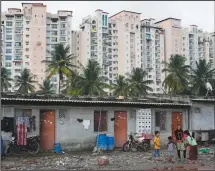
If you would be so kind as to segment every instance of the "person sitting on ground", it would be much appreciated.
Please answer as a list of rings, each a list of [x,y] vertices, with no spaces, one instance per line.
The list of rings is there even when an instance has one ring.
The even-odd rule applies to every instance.
[[[160,157],[160,132],[159,131],[155,131],[154,144],[154,157],[156,158]]]
[[[184,132],[184,136],[185,140],[184,142],[188,152],[188,160],[193,161],[193,160],[197,160],[198,156],[197,147],[197,143],[195,139],[191,136],[188,130],[186,130]]]
[[[172,136],[169,136],[168,139],[168,160],[169,162],[173,162],[173,158],[175,154],[175,149],[176,145],[174,141],[173,140]]]

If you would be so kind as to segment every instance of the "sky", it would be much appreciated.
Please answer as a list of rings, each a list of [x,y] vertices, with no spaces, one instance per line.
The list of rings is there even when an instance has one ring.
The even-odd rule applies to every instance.
[[[215,30],[214,25],[215,27],[214,21],[215,11],[214,6],[215,8],[215,2],[211,1],[129,1],[70,1],[24,1],[27,2],[38,2],[43,3],[47,5],[47,11],[53,13],[57,13],[58,10],[73,10],[72,29],[74,30],[78,30],[81,23],[83,17],[90,15],[94,15],[96,9],[101,9],[104,11],[109,13],[109,16],[113,15],[123,10],[133,11],[141,13],[141,19],[152,18],[156,19],[158,21],[170,17],[177,18],[182,20],[182,27],[189,27],[189,25],[197,25],[201,29],[208,32],[214,32]],[[2,11],[7,11],[8,8],[22,8],[21,3],[23,1],[1,1],[1,5]]]

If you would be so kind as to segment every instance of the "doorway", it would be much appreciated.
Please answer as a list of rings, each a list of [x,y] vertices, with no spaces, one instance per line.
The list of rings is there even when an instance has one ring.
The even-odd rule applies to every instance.
[[[127,112],[118,112],[118,111],[114,113],[114,119],[115,117],[114,124],[114,131],[115,143],[115,147],[123,147],[123,145],[127,140]]]
[[[55,111],[53,110],[41,110],[40,113],[40,146],[42,151],[46,152],[52,149],[53,149],[55,141]]]
[[[177,128],[177,125],[180,124],[182,129],[183,127],[183,122],[182,118],[183,120],[182,113],[183,112],[172,112],[172,136],[174,136],[174,133]]]

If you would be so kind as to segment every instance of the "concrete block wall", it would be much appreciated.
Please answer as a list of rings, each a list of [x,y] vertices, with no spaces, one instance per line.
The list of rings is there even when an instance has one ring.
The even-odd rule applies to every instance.
[[[96,143],[96,138],[97,134],[94,130],[94,110],[103,110],[107,111],[107,119],[108,121],[107,130],[106,134],[115,136],[114,135],[114,121],[110,121],[112,120],[110,119],[114,117],[114,111],[126,111],[127,113],[128,124],[127,125],[127,132],[131,132],[129,131],[135,132],[136,127],[135,118],[131,118],[130,115],[130,109],[128,108],[107,108],[95,107],[79,108],[71,107],[68,112],[69,117],[67,119],[59,119],[57,115],[58,115],[59,110],[56,111],[56,142],[60,142],[62,146],[63,149],[70,150],[89,149],[93,149]],[[80,119],[86,120],[90,120],[90,125],[88,129],[84,129],[84,124],[77,121],[78,117]]]

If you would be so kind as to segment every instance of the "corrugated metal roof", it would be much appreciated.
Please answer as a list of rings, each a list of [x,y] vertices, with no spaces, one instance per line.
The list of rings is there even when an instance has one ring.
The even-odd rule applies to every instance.
[[[28,102],[26,101],[33,102],[58,102],[73,103],[77,103],[94,104],[128,104],[133,105],[131,104],[138,105],[155,105],[160,106],[164,105],[175,106],[191,106],[191,104],[171,103],[155,103],[139,102],[133,102],[117,101],[102,101],[96,100],[98,101],[92,100],[71,100],[55,99],[32,99],[16,98],[2,98],[2,100],[9,101],[23,101]]]
[[[192,99],[192,101],[196,101],[209,102],[214,102],[215,101],[214,97],[213,99],[207,99],[200,98],[196,99]]]

